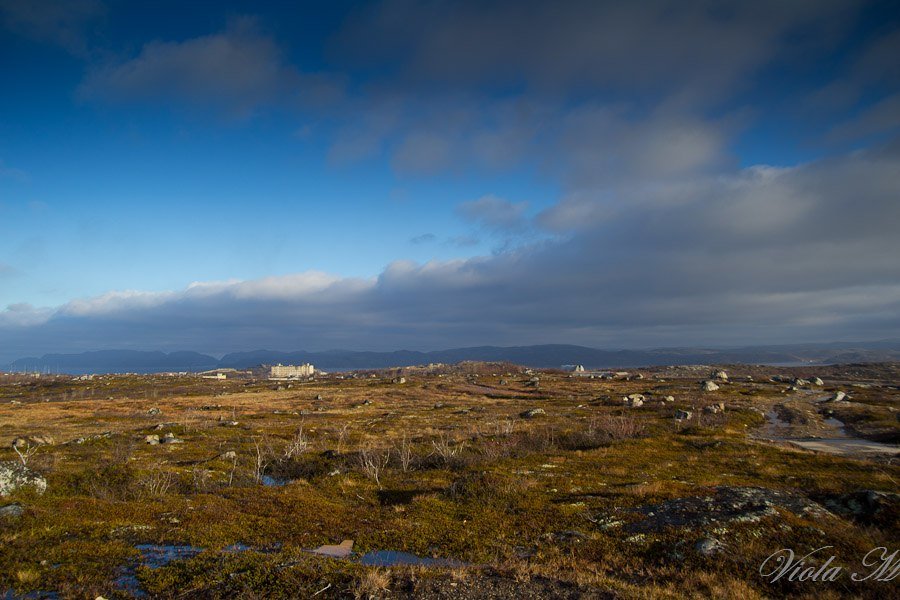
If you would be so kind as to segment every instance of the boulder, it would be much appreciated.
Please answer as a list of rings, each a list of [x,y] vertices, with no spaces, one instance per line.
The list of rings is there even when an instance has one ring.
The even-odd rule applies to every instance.
[[[845,392],[841,391],[836,391],[834,395],[830,398],[825,401],[830,402],[840,402],[845,401],[847,396]]]
[[[165,443],[169,444],[176,443],[183,443],[183,440],[175,437],[174,433],[169,432],[165,434],[165,436],[161,439],[161,443]]]
[[[154,416],[160,414],[160,409],[156,407],[155,407],[148,409],[147,413]]]
[[[630,407],[639,407],[643,405],[645,398],[642,394],[633,393],[623,398],[623,405]]]
[[[666,402],[674,402],[675,400],[674,396],[668,395],[670,396],[666,396],[664,400]]]
[[[721,413],[725,411],[725,402],[718,402],[704,407],[703,412],[709,414],[716,414]]]
[[[690,420],[692,417],[692,412],[684,410],[677,410],[674,415],[675,420]]]
[[[44,477],[17,462],[6,461],[0,463],[0,496],[5,496],[19,489],[26,487],[33,487],[37,493],[42,494],[46,489],[47,483]]]
[[[160,443],[160,439],[159,435],[152,434],[150,435],[146,435],[144,439],[145,443],[149,445],[156,445]]]
[[[14,519],[20,517],[24,512],[24,508],[19,504],[11,504],[4,506],[0,507],[0,519],[7,519],[5,518]]]
[[[520,417],[528,419],[534,418],[546,415],[546,412],[541,408],[533,408],[535,409],[530,409],[520,413]]]
[[[728,375],[726,371],[722,370],[718,370],[713,373],[712,378],[721,381],[728,381]]]
[[[706,392],[711,392],[719,390],[719,386],[714,382],[710,380],[706,380],[701,385],[701,389]]]
[[[820,386],[824,386],[824,381],[820,378],[819,377],[815,377],[811,379],[812,386],[813,385]]]

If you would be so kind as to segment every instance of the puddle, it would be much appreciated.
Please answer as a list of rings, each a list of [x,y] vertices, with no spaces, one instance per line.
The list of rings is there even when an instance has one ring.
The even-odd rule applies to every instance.
[[[11,589],[0,591],[0,600],[56,600],[60,597],[57,592],[43,591],[37,591],[20,594]]]
[[[125,567],[122,573],[115,581],[116,588],[126,592],[137,598],[144,598],[148,597],[141,587],[136,575],[136,567],[145,566],[151,569],[161,568],[177,560],[186,560],[199,554],[204,549],[187,545],[164,545],[142,544],[134,546],[141,554],[140,564]]]
[[[421,557],[407,552],[387,550],[370,551],[358,557],[353,554],[353,540],[344,540],[340,545],[324,545],[309,551],[316,554],[333,558],[345,558],[351,560],[358,560],[361,565],[385,567],[396,566],[418,566],[451,568],[469,566],[465,563],[450,559]]]
[[[790,428],[790,424],[780,419],[775,409],[771,408],[766,413],[767,422],[762,433],[764,437],[776,441],[786,442],[805,449],[832,454],[843,455],[900,455],[900,446],[876,442],[849,436],[845,428],[845,424],[838,419],[831,417],[824,419],[824,423],[833,430],[827,438],[791,437],[786,435]]]
[[[406,552],[383,550],[369,552],[361,556],[359,560],[360,564],[367,566],[381,566],[385,567],[394,566],[423,566],[453,568],[466,566],[466,563],[449,559],[435,558],[424,558]]]

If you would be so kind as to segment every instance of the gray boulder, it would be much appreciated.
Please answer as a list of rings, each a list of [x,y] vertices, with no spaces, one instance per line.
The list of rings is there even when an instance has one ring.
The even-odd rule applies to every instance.
[[[711,392],[719,390],[719,386],[714,382],[710,380],[706,380],[701,385],[701,389],[706,392]]]
[[[6,519],[4,518],[14,519],[19,517],[24,514],[24,508],[19,504],[11,504],[4,506],[0,507],[0,519]]]

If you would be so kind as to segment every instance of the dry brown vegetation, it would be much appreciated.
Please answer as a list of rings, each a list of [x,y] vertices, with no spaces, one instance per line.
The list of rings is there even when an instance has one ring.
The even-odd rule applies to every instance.
[[[845,388],[854,401],[833,411],[854,428],[883,440],[897,439],[899,396],[894,366],[811,369],[728,368],[732,380],[711,394],[699,390],[710,369],[644,369],[644,379],[606,380],[539,372],[536,387],[519,370],[493,371],[468,364],[464,369],[437,374],[405,372],[406,384],[390,383],[394,373],[356,379],[328,377],[289,386],[249,380],[206,381],[195,377],[119,376],[82,381],[5,376],[0,383],[0,461],[21,461],[11,445],[15,437],[43,440],[27,458],[28,466],[48,479],[43,496],[23,488],[0,502],[21,504],[24,515],[0,519],[0,595],[56,592],[63,597],[127,597],[137,589],[123,584],[123,574],[152,597],[536,597],[844,597],[888,597],[897,582],[770,583],[759,577],[759,563],[774,551],[789,546],[802,553],[830,544],[841,563],[854,564],[872,547],[900,547],[895,512],[865,521],[838,514],[815,518],[783,511],[757,521],[660,530],[638,535],[629,529],[648,507],[674,499],[708,495],[717,486],[748,486],[787,491],[823,504],[858,490],[900,491],[900,469],[889,461],[817,454],[757,439],[769,408],[819,424],[826,417],[805,400]],[[365,567],[356,562],[318,557],[304,550],[353,538],[356,551],[393,550],[466,562],[453,568]],[[140,544],[191,546],[198,552],[156,568],[141,563]],[[824,377],[826,386],[793,392],[767,378],[774,374]],[[706,557],[693,544],[706,535],[723,541],[724,551]],[[145,436],[170,434],[184,443],[146,444]],[[622,396],[644,393],[644,406],[626,409]],[[704,412],[703,407],[724,401],[726,412]],[[692,411],[691,420],[675,421],[676,410]],[[528,419],[521,414],[536,407],[545,412]]]

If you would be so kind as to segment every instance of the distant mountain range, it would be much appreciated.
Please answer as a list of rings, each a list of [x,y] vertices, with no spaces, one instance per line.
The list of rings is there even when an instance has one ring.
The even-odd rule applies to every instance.
[[[217,368],[248,368],[260,365],[311,363],[324,370],[372,369],[433,363],[455,363],[466,360],[481,361],[505,361],[538,368],[556,368],[568,364],[579,364],[595,369],[690,364],[760,364],[783,365],[900,361],[900,339],[870,342],[847,342],[743,347],[730,349],[670,348],[643,350],[605,350],[573,345],[541,345],[510,347],[485,346],[425,352],[412,351],[368,352],[337,350],[321,352],[260,350],[227,354],[219,360],[212,356],[193,352],[151,352],[128,350],[109,350],[69,354],[48,354],[44,356],[18,359],[4,369],[10,371],[43,371],[74,374],[127,372],[144,373],[171,371],[200,371]]]

